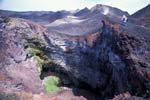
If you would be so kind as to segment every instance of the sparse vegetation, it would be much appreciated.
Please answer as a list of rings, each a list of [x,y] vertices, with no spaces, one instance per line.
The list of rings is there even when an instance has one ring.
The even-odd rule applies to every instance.
[[[37,48],[33,48],[29,47],[30,48],[27,48],[28,53],[33,57],[34,57],[34,58],[37,62],[38,66],[38,70],[41,75],[42,67],[44,63],[43,55],[44,55],[42,51]]]
[[[31,56],[37,61],[38,66],[38,70],[41,75],[41,71],[43,70],[43,68],[47,67],[56,66],[57,65],[53,60],[48,57],[46,53],[47,53],[44,49],[44,44],[40,38],[36,37],[37,38],[29,39],[28,40],[25,46],[27,47],[25,47],[27,51],[30,55]]]
[[[28,42],[26,44],[26,49],[27,51],[30,55],[31,56],[37,61],[38,69],[38,70],[40,74],[40,78],[43,79],[41,76],[42,76],[42,74],[43,70],[47,68],[48,70],[51,66],[52,67],[57,65],[53,60],[49,58],[43,48],[43,44],[44,45],[41,39],[37,38],[33,38],[35,39],[28,39]],[[43,85],[45,89],[48,93],[53,92],[55,92],[59,90],[59,87],[58,86],[60,82],[60,79],[58,77],[54,76],[51,76],[47,77]]]
[[[41,55],[41,53],[42,53],[39,49],[30,47],[28,48],[27,49],[28,53],[32,55],[30,56],[34,56]]]
[[[38,56],[34,56],[34,58],[37,62],[38,66],[38,70],[41,75],[42,68],[44,63],[44,62],[45,61]]]
[[[43,85],[44,85],[45,90],[49,93],[54,92],[55,92],[59,91],[59,87],[58,86],[60,82],[60,81],[59,77],[54,76],[50,76],[48,77],[47,77]]]
[[[30,38],[26,35],[24,34],[25,39],[27,40],[25,44],[24,45],[25,48],[31,47],[34,48],[32,47],[36,48],[39,48],[44,45],[45,45],[41,38],[37,36],[33,37],[35,38]]]
[[[28,47],[30,48],[27,48],[27,52],[37,61],[38,66],[38,70],[41,75],[41,71],[42,71],[44,66],[48,67],[58,65],[56,64],[55,64],[53,60],[48,57],[43,51],[37,48],[32,47]]]

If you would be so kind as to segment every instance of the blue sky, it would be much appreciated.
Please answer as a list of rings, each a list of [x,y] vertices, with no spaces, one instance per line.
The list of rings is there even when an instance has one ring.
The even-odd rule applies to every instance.
[[[70,10],[81,9],[85,7],[86,7],[90,8],[96,4],[103,4],[108,5],[119,8],[125,11],[127,11],[131,14],[140,9],[144,7],[149,4],[150,4],[150,0],[0,0],[0,9],[8,10],[19,11],[49,11],[66,10]]]

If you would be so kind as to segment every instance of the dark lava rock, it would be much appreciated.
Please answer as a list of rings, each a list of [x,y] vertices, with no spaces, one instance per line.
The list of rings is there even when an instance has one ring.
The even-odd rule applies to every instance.
[[[102,98],[107,100],[107,99],[111,98],[115,95],[128,91],[133,94],[136,95],[140,96],[149,97],[149,91],[150,91],[147,85],[150,81],[149,77],[150,77],[149,73],[150,71],[149,64],[150,63],[145,60],[145,56],[141,56],[144,54],[139,52],[144,52],[148,50],[143,45],[146,43],[142,43],[140,39],[136,37],[132,36],[125,32],[120,31],[118,25],[105,20],[106,21],[102,21],[103,25],[102,30],[102,32],[100,32],[85,36],[67,37],[68,36],[60,37],[57,34],[56,36],[49,34],[46,36],[53,45],[57,45],[60,49],[61,50],[54,50],[54,52],[49,55],[55,62],[59,64],[58,68],[55,68],[55,72],[58,73],[65,73],[76,87],[87,89],[100,94]],[[67,52],[65,51],[69,49],[72,52]],[[141,61],[145,66],[146,64],[145,68],[141,63],[140,65]],[[57,40],[55,39],[53,38],[57,38]]]
[[[49,31],[44,27],[40,25],[27,20],[12,18],[6,21],[2,18],[0,20],[0,69],[0,91],[8,92],[9,91],[13,91],[17,92],[22,91],[37,93],[36,98],[40,98],[38,94],[45,91],[43,90],[42,81],[39,76],[38,67],[39,62],[35,60],[32,56],[28,55],[27,48],[31,45],[36,48],[40,49],[43,54],[39,53],[35,55],[39,57],[43,56],[44,64],[41,64],[41,72],[39,73],[44,73],[44,75],[49,75],[54,74],[58,76],[62,79],[61,85],[64,86],[73,87],[87,90],[99,95],[99,97],[95,99],[98,100],[102,99],[106,100],[110,99],[114,97],[114,95],[118,95],[127,91],[131,94],[137,96],[144,98],[150,98],[150,60],[148,56],[145,56],[150,54],[149,47],[149,43],[137,36],[130,36],[130,32],[125,32],[117,23],[113,22],[108,19],[102,21],[102,28],[98,31],[94,32],[90,34],[86,34],[82,36],[71,36],[62,34],[58,34],[54,32]],[[44,44],[45,45],[39,45],[34,39],[39,36]],[[126,96],[122,95],[118,97],[119,99],[113,99],[115,100],[119,100],[121,98],[126,98]],[[136,97],[128,96],[127,94],[127,98],[136,99]],[[46,59],[50,59],[54,63],[49,63],[50,61]]]
[[[144,99],[139,97],[133,96],[132,96],[128,93],[124,93],[116,96],[114,96],[116,97],[111,100],[146,100]]]

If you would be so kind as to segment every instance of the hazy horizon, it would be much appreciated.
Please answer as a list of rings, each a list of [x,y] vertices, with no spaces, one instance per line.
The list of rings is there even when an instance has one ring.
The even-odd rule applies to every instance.
[[[97,4],[103,4],[114,7],[118,8],[124,11],[126,11],[130,14],[132,14],[137,11],[146,6],[149,4],[150,4],[150,1],[148,0],[121,0],[123,1],[117,0],[62,0],[60,3],[60,0],[51,1],[49,0],[43,0],[45,1],[39,0],[7,0],[0,0],[0,9],[3,10],[20,11],[52,11],[67,10],[71,10],[82,9],[86,7],[90,8]]]

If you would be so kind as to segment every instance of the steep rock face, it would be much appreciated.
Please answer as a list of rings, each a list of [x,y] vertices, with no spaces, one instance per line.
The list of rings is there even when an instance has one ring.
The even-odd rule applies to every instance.
[[[49,45],[52,45],[50,49],[54,49],[57,50],[57,47],[53,46],[50,42],[46,41],[45,40],[44,34],[46,34],[46,30],[44,27],[27,20],[17,18],[17,19],[13,18],[3,17],[0,16],[0,48],[0,96],[0,100],[72,100],[70,99],[79,100],[87,100],[83,97],[81,96],[75,96],[73,90],[63,91],[63,89],[57,93],[52,94],[48,95],[44,89],[42,82],[40,78],[40,73],[38,70],[38,61],[28,53],[27,49],[29,45],[30,42],[35,44],[38,48],[39,44],[33,40],[37,39],[37,41],[44,42],[44,44],[49,43]],[[46,45],[39,45],[42,46],[40,47],[45,46],[44,47],[46,51]],[[65,99],[65,97],[66,96],[69,98]],[[38,39],[39,37],[41,40]]]
[[[46,37],[53,43],[51,44],[53,44],[58,46],[59,50],[54,52],[50,54],[51,58],[61,66],[55,70],[59,73],[64,72],[62,73],[68,74],[67,75],[75,86],[88,89],[93,89],[91,90],[96,91],[98,90],[101,95],[101,97],[106,99],[111,98],[115,95],[123,92],[128,91],[133,94],[135,95],[142,96],[146,98],[149,97],[149,88],[150,76],[149,74],[150,70],[149,66],[149,62],[142,53],[149,52],[148,48],[145,47],[146,42],[135,37],[131,36],[130,37],[128,33],[121,33],[118,26],[114,25],[107,21],[103,21],[103,23],[102,32],[95,33],[88,36],[70,37],[64,37],[58,38],[60,37],[56,36],[54,41],[54,36],[50,35]],[[94,35],[98,38],[95,38],[91,35]],[[64,83],[65,85],[69,85],[70,84]]]
[[[0,91],[20,91],[24,90],[27,91],[31,91],[37,93],[43,90],[42,83],[39,77],[39,74],[37,68],[37,62],[32,58],[27,59],[27,53],[24,47],[26,40],[27,37],[35,37],[40,36],[44,30],[45,29],[40,26],[36,25],[33,23],[29,21],[26,21],[22,19],[18,19],[8,18],[10,19],[6,22],[3,20],[5,20],[4,16],[3,19],[1,16],[0,30],[1,34],[1,38],[0,40],[1,42],[0,47],[1,45],[1,50],[0,55],[2,55],[0,58],[1,58],[0,65],[0,69],[1,67],[0,73],[2,78],[0,81],[1,82],[0,87]]]

